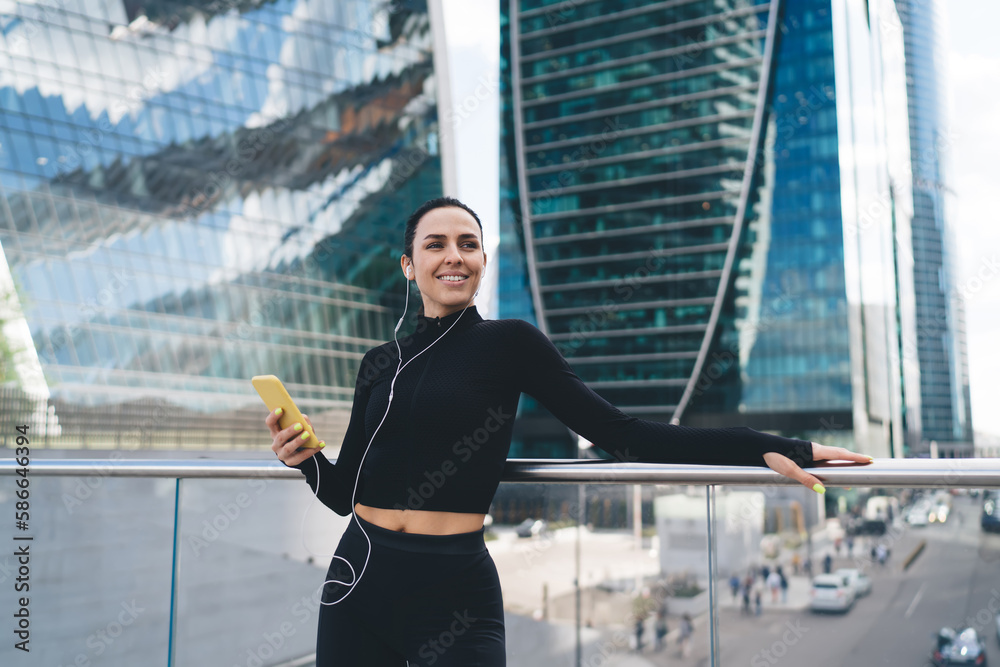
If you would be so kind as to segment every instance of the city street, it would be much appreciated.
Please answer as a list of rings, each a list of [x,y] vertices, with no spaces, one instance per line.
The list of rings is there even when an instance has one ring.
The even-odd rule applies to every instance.
[[[721,666],[811,665],[819,667],[930,665],[930,652],[940,627],[972,624],[983,632],[989,664],[1000,664],[1000,654],[991,607],[1000,606],[1000,535],[983,533],[979,526],[980,499],[958,496],[947,523],[913,528],[900,521],[882,538],[892,552],[884,567],[869,559],[867,538],[858,538],[853,557],[848,557],[845,546],[832,567],[861,567],[872,578],[872,594],[859,599],[847,614],[815,613],[809,610],[809,579],[792,575],[787,603],[772,603],[769,591],[764,595],[761,615],[743,615],[724,581],[719,584]],[[647,620],[643,653],[635,654],[621,638],[632,630],[624,625],[629,607],[617,603],[584,634],[584,664],[624,667],[675,666],[702,667],[709,664],[708,615],[697,616],[690,656],[681,657],[678,645],[679,617],[671,612],[667,647],[656,653],[652,649],[652,622]],[[504,555],[505,548],[494,549],[505,585],[505,603],[523,613],[539,598],[539,578],[548,580],[553,598],[572,578],[570,539],[554,539],[537,543],[533,549],[525,543]],[[566,609],[548,624],[509,618],[508,651],[527,664],[573,664],[571,611]],[[584,538],[583,558],[585,579],[616,563],[632,574],[650,567],[648,553],[630,552],[628,536],[590,535]],[[905,572],[902,563],[924,539],[927,545]],[[819,541],[814,554],[817,564],[833,546]],[[584,611],[591,607],[592,598],[584,596]],[[544,643],[544,659],[533,660]]]
[[[874,583],[871,595],[859,599],[847,614],[817,614],[807,610],[766,610],[759,616],[741,615],[738,609],[729,606],[720,612],[721,664],[760,667],[777,664],[840,667],[847,665],[884,666],[930,665],[930,654],[937,631],[943,626],[971,623],[983,631],[989,664],[1000,664],[1000,654],[993,616],[986,608],[1000,603],[1000,534],[984,534],[979,527],[980,500],[956,496],[953,511],[946,524],[916,528],[906,527],[892,548],[892,557],[883,569],[876,563],[866,568]],[[698,628],[691,657],[682,661],[673,645],[660,654],[642,655],[656,665],[708,665],[707,625],[703,622]],[[922,538],[928,546],[905,573],[901,568],[904,559]],[[834,560],[834,568],[856,566],[854,560],[843,557]],[[729,597],[729,590],[720,590],[720,596]]]

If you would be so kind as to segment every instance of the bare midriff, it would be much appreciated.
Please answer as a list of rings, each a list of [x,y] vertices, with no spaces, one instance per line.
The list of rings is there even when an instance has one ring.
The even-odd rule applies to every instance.
[[[485,514],[416,510],[404,510],[372,507],[357,503],[354,508],[358,516],[369,522],[392,531],[421,534],[444,535],[477,531],[484,526]]]

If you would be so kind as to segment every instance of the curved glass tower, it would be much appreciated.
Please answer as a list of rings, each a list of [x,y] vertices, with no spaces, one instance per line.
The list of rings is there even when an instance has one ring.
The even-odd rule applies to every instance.
[[[840,442],[876,455],[902,455],[904,440],[918,438],[919,423],[913,423],[912,368],[902,363],[903,332],[913,329],[912,273],[897,270],[899,240],[909,239],[909,191],[890,168],[890,151],[910,151],[888,128],[905,123],[905,108],[889,102],[905,98],[902,42],[881,36],[880,25],[896,16],[890,0],[703,0],[627,3],[610,0],[565,3],[513,0],[502,4],[506,31],[501,62],[508,77],[502,186],[509,206],[508,247],[521,249],[509,261],[508,289],[529,295],[535,321],[557,345],[583,380],[627,414],[699,425],[740,424],[826,442]],[[568,455],[572,437],[561,452],[542,410],[529,404],[521,433],[526,453]],[[519,317],[524,299],[501,301],[501,316]]]
[[[27,353],[20,369],[24,388],[44,401],[39,423],[50,446],[200,448],[261,443],[265,410],[248,382],[254,374],[277,374],[327,439],[339,443],[363,351],[390,338],[402,310],[405,282],[399,272],[403,219],[419,203],[442,192],[442,161],[437,109],[442,77],[435,75],[434,30],[426,3],[331,2],[143,3],[97,0],[49,7],[29,2],[6,2],[0,19],[0,241],[10,278],[18,293]]]

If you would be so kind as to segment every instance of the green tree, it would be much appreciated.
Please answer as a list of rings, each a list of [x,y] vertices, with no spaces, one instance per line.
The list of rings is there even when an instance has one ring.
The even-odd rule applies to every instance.
[[[18,356],[27,350],[26,346],[16,344],[8,338],[4,330],[7,323],[23,316],[23,309],[27,303],[27,299],[16,278],[12,274],[13,284],[0,289],[0,386],[15,386],[23,388],[21,380],[16,371],[16,363]]]

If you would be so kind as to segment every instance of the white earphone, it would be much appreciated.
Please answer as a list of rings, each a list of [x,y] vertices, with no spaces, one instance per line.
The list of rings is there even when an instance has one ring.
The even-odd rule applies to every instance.
[[[403,365],[401,351],[396,334],[404,322],[405,314],[407,310],[410,290],[407,288],[406,301],[404,308],[404,313],[397,324],[394,331],[394,341],[396,342],[399,359],[399,364],[393,379],[390,384],[387,409],[385,414],[375,430],[358,466],[358,472],[351,498],[351,507],[352,515],[368,541],[368,553],[360,574],[356,574],[353,566],[346,558],[336,555],[332,558],[343,560],[350,569],[354,580],[349,582],[333,579],[324,581],[320,588],[324,590],[327,583],[335,583],[347,586],[349,590],[340,598],[332,602],[323,602],[321,593],[320,600],[321,605],[334,605],[344,600],[354,590],[354,586],[359,582],[365,571],[371,554],[371,541],[357,517],[354,508],[354,500],[357,490],[364,461],[378,431],[388,414],[393,396],[393,390],[396,379],[403,368],[418,356],[426,351],[444,337],[447,332],[455,326],[468,307],[468,305],[445,332],[424,349],[419,352]],[[320,480],[319,464],[313,457],[317,473],[317,482],[313,502],[318,497]],[[470,301],[474,300],[480,291],[481,281],[480,276],[480,284]],[[412,267],[408,266],[406,271],[408,276],[412,276]],[[303,517],[302,531],[304,534],[304,521],[309,509],[308,507]]]

